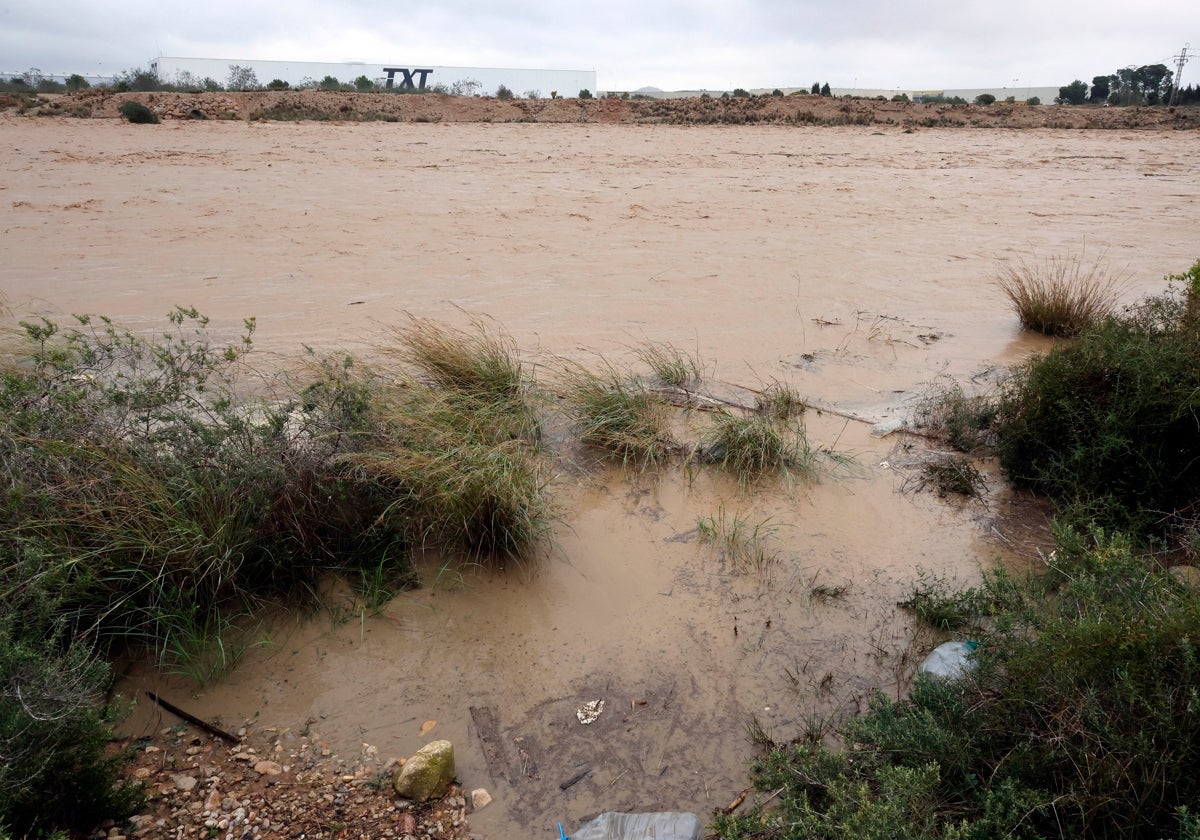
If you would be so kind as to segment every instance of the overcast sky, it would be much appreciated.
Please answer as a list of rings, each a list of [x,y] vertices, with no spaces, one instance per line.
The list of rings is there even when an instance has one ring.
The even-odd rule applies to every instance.
[[[612,0],[584,3],[561,0],[433,0],[384,3],[377,0],[196,0],[186,3],[175,0],[0,0],[0,72],[19,72],[35,67],[52,74],[108,75],[147,64],[155,56],[304,61],[361,61],[391,64],[596,70],[599,90],[630,90],[650,85],[669,90],[807,86],[817,80],[838,87],[926,89],[988,87],[1058,86],[1132,65],[1172,63],[1186,41],[1200,51],[1200,4],[1194,0],[1146,8],[1127,0],[1015,0],[1006,4],[941,0],[892,2],[785,0]],[[1200,58],[1185,67],[1183,84],[1200,82]]]

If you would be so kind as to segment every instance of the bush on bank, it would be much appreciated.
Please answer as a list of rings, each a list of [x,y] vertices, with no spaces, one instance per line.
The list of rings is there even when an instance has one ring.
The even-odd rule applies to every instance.
[[[1096,534],[1090,543],[1065,534],[1046,574],[1018,578],[995,572],[971,593],[949,592],[945,596],[969,605],[973,623],[964,631],[981,642],[974,671],[958,682],[921,676],[903,701],[877,696],[866,713],[843,724],[841,749],[807,741],[777,746],[752,768],[759,790],[779,793],[780,808],[716,820],[720,836],[727,839],[902,838],[1197,837],[1200,825],[1192,809],[1200,798],[1200,597],[1134,551],[1127,540]]]

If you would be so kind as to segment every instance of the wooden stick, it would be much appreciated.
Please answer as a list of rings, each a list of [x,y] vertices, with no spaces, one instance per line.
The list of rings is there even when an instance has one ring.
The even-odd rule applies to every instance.
[[[169,702],[159,697],[154,693],[147,690],[146,695],[154,702],[167,711],[194,725],[199,727],[213,735],[233,744],[240,744],[240,738],[200,719],[186,712]]]
[[[582,780],[591,773],[592,769],[593,768],[589,767],[582,771],[559,785],[561,791],[565,791]]]

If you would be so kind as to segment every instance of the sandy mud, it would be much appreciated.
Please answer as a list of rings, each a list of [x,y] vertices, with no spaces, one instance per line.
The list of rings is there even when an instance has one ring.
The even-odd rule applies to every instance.
[[[264,365],[309,346],[370,354],[404,312],[465,326],[472,315],[489,315],[511,332],[540,376],[564,359],[628,361],[643,340],[672,342],[702,359],[714,388],[757,387],[776,378],[837,413],[808,413],[809,440],[854,456],[855,463],[811,483],[772,486],[747,495],[721,477],[678,469],[635,478],[600,468],[564,464],[553,486],[563,514],[551,548],[539,562],[501,574],[444,569],[427,557],[423,586],[373,614],[336,597],[316,616],[269,617],[267,636],[226,680],[202,688],[178,676],[139,671],[136,679],[199,715],[301,730],[352,756],[368,744],[404,756],[434,737],[455,742],[464,785],[491,789],[496,801],[470,819],[488,838],[548,837],[603,809],[707,811],[728,804],[747,784],[750,724],[781,740],[800,735],[808,715],[854,711],[875,689],[897,692],[932,639],[913,635],[897,603],[920,573],[970,580],[993,562],[1021,562],[1046,535],[1024,500],[1010,496],[993,474],[987,501],[961,504],[901,491],[920,448],[869,437],[867,422],[908,414],[927,383],[939,376],[981,380],[1043,345],[1023,334],[990,279],[999,261],[1087,251],[1131,272],[1130,298],[1162,288],[1162,277],[1194,263],[1200,152],[1191,133],[826,128],[366,123],[345,125],[189,121],[146,128],[110,121],[0,118],[5,151],[0,189],[0,290],[17,314],[103,313],[135,329],[157,329],[174,304],[195,305],[231,336],[253,315]],[[723,511],[770,524],[776,561],[768,574],[740,574],[700,543],[696,519]],[[586,727],[575,714],[586,702],[603,699],[603,713]],[[132,726],[161,726],[143,705]]]

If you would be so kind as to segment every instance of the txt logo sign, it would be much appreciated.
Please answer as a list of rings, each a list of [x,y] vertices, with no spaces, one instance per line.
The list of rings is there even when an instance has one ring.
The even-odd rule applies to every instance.
[[[416,69],[410,70],[406,68],[385,68],[386,78],[385,88],[390,88],[394,86],[395,74],[400,73],[402,78],[398,88],[410,90],[425,90],[428,75],[433,72],[432,69]],[[414,76],[418,76],[420,80],[414,84]]]

